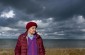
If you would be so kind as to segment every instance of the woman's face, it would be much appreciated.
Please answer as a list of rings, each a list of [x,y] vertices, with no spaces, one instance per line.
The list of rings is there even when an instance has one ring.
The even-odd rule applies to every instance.
[[[29,28],[28,33],[33,34],[31,35],[35,34],[36,30],[36,26],[33,26]]]

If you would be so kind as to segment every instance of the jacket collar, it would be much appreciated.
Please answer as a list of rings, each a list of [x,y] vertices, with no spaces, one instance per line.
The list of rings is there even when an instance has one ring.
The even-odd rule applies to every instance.
[[[36,31],[35,34],[34,34],[38,40],[39,37],[40,39],[40,37],[39,33],[38,35]],[[27,30],[23,35],[25,35],[23,37],[27,38],[28,32],[27,34]]]

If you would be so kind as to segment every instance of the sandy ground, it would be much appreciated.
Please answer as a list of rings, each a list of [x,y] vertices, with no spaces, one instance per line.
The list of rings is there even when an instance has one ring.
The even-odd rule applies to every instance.
[[[85,48],[47,48],[45,49],[46,51],[46,55],[85,55]],[[0,49],[0,55],[14,55],[14,49]]]

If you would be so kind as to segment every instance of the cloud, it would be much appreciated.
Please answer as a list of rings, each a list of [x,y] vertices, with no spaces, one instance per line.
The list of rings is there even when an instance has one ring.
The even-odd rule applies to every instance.
[[[42,4],[45,8],[46,9],[42,12],[41,16],[39,13],[40,16],[50,17],[54,17],[56,21],[59,20],[65,20],[69,18],[74,16],[75,15],[80,15],[78,14],[83,15],[84,14],[83,11],[85,9],[84,6],[83,6],[85,1],[83,0],[74,0],[76,1],[72,0],[59,0],[61,1],[57,0],[49,0],[45,1],[44,0],[40,1],[37,1],[41,3],[39,4]]]
[[[16,33],[4,32],[0,32],[0,38],[3,39],[3,38],[8,39],[14,39],[19,38],[17,37],[21,34],[20,33]]]
[[[84,20],[83,16],[76,16],[74,17],[73,15],[72,19],[64,20],[66,21],[62,20],[64,21],[59,21],[55,22],[53,18],[49,18],[40,20],[36,19],[38,20],[34,19],[36,20],[30,20],[30,21],[34,21],[35,22],[39,25],[37,30],[39,34],[40,34],[43,39],[78,39],[78,38],[82,39],[85,38],[84,35],[84,27],[85,29],[83,18]],[[13,38],[16,38],[21,34],[19,33],[23,33],[25,30],[25,26],[29,21],[25,21],[21,20],[15,23],[13,28],[7,27],[2,27],[1,30],[2,30],[0,35],[4,36],[4,38],[8,37],[6,38],[12,38],[14,35],[15,37]],[[2,35],[2,33],[7,34],[10,36],[10,37],[5,36],[7,35]],[[83,20],[81,21],[78,23],[79,20]],[[8,32],[3,32],[3,31],[7,31]],[[16,26],[17,28],[18,29],[15,28]],[[83,38],[80,38],[81,36]]]
[[[0,0],[0,26],[1,31],[0,32],[1,32],[0,35],[5,36],[2,38],[10,38],[14,37],[12,38],[17,38],[19,34],[24,32],[25,30],[25,26],[29,21],[33,21],[37,23],[38,24],[38,28],[37,30],[40,35],[44,38],[51,39],[49,38],[56,39],[66,39],[64,38],[69,39],[74,38],[74,39],[82,37],[82,39],[85,38],[84,36],[85,32],[84,33],[85,25],[85,14],[84,9],[85,11],[85,5],[84,7],[85,1],[83,0],[23,0],[25,1],[21,0],[10,0],[8,1],[4,0]],[[9,34],[8,35],[8,36],[5,35]]]
[[[49,24],[50,23],[45,23],[41,20],[32,20],[32,21],[37,23],[40,28],[46,28]]]
[[[11,31],[18,31],[18,29],[14,29],[9,27],[0,27],[0,32],[4,32]]]
[[[15,15],[13,10],[9,10],[11,11],[5,12],[5,11],[1,13],[0,17],[1,16],[3,18],[13,18]]]
[[[85,18],[81,15],[77,16],[75,16],[73,17],[77,23],[84,23],[85,22]]]
[[[47,18],[49,19],[45,19],[45,23],[44,20],[32,20],[32,21],[37,23],[40,29],[41,28],[46,28],[52,25],[49,24],[52,24],[53,20],[53,18]]]
[[[41,8],[39,4],[38,5],[35,1],[29,0],[23,0],[25,1],[21,0],[16,1],[18,0],[9,0],[9,2],[4,0],[2,1],[0,1],[1,3],[7,6],[11,6],[20,10],[24,11],[28,13],[32,13],[39,12]],[[37,7],[37,8],[36,9],[36,7]]]
[[[21,27],[25,27],[28,22],[29,21],[18,21],[15,25],[15,26],[23,28]]]
[[[0,25],[0,38],[13,38],[11,39],[16,38],[20,35],[20,32],[18,32],[19,30],[14,28],[6,27],[1,27]]]
[[[45,18],[43,17],[47,18],[50,17],[54,17],[56,21],[59,20],[65,20],[69,18],[74,16],[75,15],[80,15],[78,14],[83,15],[85,14],[84,12],[85,8],[84,3],[85,1],[83,0],[59,0],[61,1],[57,0],[45,0],[47,1],[43,0],[23,0],[25,1],[21,0],[16,1],[18,0],[9,0],[9,2],[4,0],[1,0],[0,2],[4,5],[13,7],[14,8],[21,11],[30,15],[34,15],[34,17],[40,17],[38,18],[42,17]]]
[[[21,20],[26,21],[31,19],[24,13],[22,13],[22,12],[15,9],[11,7],[7,7],[1,11],[0,16],[0,26],[10,26],[14,27],[12,25],[16,23]]]

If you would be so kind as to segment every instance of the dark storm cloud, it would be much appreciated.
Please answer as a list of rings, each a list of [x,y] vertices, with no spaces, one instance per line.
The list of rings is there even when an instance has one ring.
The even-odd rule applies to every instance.
[[[2,18],[2,20],[0,17],[0,26],[7,26],[7,25],[12,23],[15,22],[13,19],[10,19],[6,20]]]
[[[31,0],[23,0],[25,1],[21,0],[0,0],[0,16],[2,12],[6,10],[7,11],[13,10],[16,16],[16,17],[11,18],[7,19],[0,17],[0,22],[1,20],[0,25],[1,26],[5,26],[9,25],[9,26],[19,21],[20,20],[24,20],[22,21],[26,20],[27,21],[32,20],[32,16],[34,15],[29,15],[32,14],[33,14],[40,11],[41,9],[40,5],[36,3]],[[33,17],[33,18],[34,18],[35,17]]]
[[[7,26],[14,27],[11,25],[15,24],[15,26],[17,22],[21,20],[24,20],[22,21],[27,20],[25,21],[31,20],[27,14],[23,13],[23,12],[13,8],[14,7],[7,6],[3,7],[5,6],[0,7],[3,9],[0,9],[0,26]],[[11,18],[11,14],[8,14],[10,11],[13,11],[14,17],[12,17]],[[1,15],[5,15],[4,17],[1,17]],[[7,13],[8,15],[6,16]],[[10,16],[10,17],[6,17],[9,16]]]
[[[39,4],[36,3],[31,0],[0,0],[0,1],[3,5],[10,6],[11,6],[20,10],[24,11],[28,13],[34,13],[40,11],[41,7],[40,8]]]
[[[63,20],[73,16],[74,15],[80,14],[83,15],[85,14],[84,12],[85,8],[84,4],[85,6],[84,2],[85,4],[85,1],[83,0],[23,0],[25,1],[21,0],[0,0],[1,3],[8,6],[11,6],[24,12],[28,14],[34,14],[36,18],[37,17],[55,17],[55,19],[59,20]]]
[[[77,21],[78,16],[76,19],[72,20],[76,14],[76,16],[80,15],[84,17],[85,13],[85,5],[84,7],[85,0],[0,0],[0,14],[5,10],[13,10],[15,14],[15,17],[11,18],[6,18],[8,19],[0,17],[0,26],[4,26],[8,27],[7,26],[12,28],[14,29],[18,29],[18,31],[9,31],[9,35],[11,33],[21,33],[25,31],[25,26],[23,29],[22,25],[23,27],[22,23],[24,23],[24,21],[37,20],[36,22],[38,22],[41,26],[41,28],[37,30],[39,30],[39,32],[40,32],[47,35],[49,37],[47,38],[52,38],[51,36],[55,36],[53,38],[61,38],[59,39],[64,38],[68,39],[71,38],[80,38],[82,35],[84,39],[84,32],[85,34],[84,30],[83,33],[78,26],[85,28],[84,26],[82,19],[83,21],[84,19],[80,17],[82,20],[79,22],[82,22],[81,24],[78,24],[79,21]],[[18,24],[19,21],[22,21],[21,24]],[[54,19],[52,20],[50,20],[49,17],[50,19],[50,17]],[[47,36],[43,35],[41,35],[45,37]],[[49,19],[49,20],[47,22],[47,19]],[[10,7],[12,8],[9,8]],[[20,25],[22,26],[19,26]],[[46,27],[43,27],[44,26]]]
[[[84,7],[84,3],[85,1],[83,0],[51,0],[48,2],[44,3],[43,6],[45,3],[46,8],[45,13],[45,15],[55,17],[56,19],[60,19],[60,20],[68,18],[73,16],[74,15],[81,14],[85,14],[81,11],[85,9]],[[79,12],[80,10],[80,14]]]

